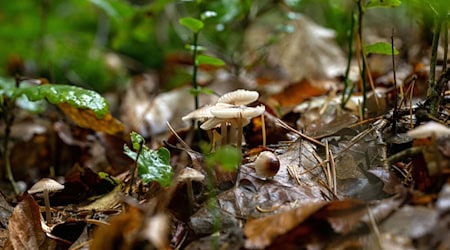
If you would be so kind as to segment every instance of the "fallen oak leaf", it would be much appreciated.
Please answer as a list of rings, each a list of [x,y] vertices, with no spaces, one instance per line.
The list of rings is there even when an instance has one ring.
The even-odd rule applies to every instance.
[[[247,239],[245,243],[245,247],[251,249],[260,249],[269,246],[277,237],[286,233],[304,221],[323,207],[327,203],[323,202],[317,202],[315,203],[309,203],[283,213],[273,215],[258,219],[252,220],[246,223],[244,230],[245,235]]]

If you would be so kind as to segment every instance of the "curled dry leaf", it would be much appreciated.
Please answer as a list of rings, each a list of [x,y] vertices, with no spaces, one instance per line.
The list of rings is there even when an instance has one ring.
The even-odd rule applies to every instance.
[[[55,241],[47,237],[42,227],[42,221],[39,206],[30,195],[26,195],[24,199],[16,206],[9,220],[8,230],[9,232],[9,236],[4,249],[55,249],[57,245]]]

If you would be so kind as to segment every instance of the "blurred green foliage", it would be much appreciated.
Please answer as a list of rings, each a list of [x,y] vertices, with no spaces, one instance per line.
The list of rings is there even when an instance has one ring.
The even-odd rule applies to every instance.
[[[0,76],[26,75],[32,77],[46,77],[52,82],[70,83],[100,91],[104,91],[122,86],[131,74],[164,67],[166,56],[171,53],[185,53],[184,44],[188,43],[192,35],[177,22],[182,17],[190,16],[204,20],[205,24],[198,42],[207,47],[209,52],[226,61],[227,65],[240,67],[242,62],[242,47],[245,31],[249,26],[263,18],[277,16],[266,23],[274,27],[282,26],[292,13],[302,13],[313,18],[317,23],[336,30],[338,42],[344,47],[351,19],[351,13],[355,6],[355,0],[286,0],[282,1],[264,0],[95,0],[42,0],[38,1],[24,0],[22,1],[0,1]],[[423,27],[429,27],[433,9],[450,3],[446,0],[404,0],[400,8],[408,10],[402,12],[400,20],[417,17],[417,20],[423,20]],[[174,74],[173,79],[187,79],[182,71],[181,75]],[[202,14],[215,12],[213,16],[202,18]],[[286,26],[283,32],[294,32]],[[168,79],[170,83],[179,81]]]

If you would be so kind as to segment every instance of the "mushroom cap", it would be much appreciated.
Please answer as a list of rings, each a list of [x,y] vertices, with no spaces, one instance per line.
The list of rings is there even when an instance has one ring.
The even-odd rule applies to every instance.
[[[268,178],[272,177],[276,175],[280,167],[280,162],[277,156],[273,153],[269,151],[262,151],[258,156],[254,163],[255,167],[256,174],[261,177]]]
[[[195,169],[189,167],[185,167],[178,176],[177,178],[177,182],[185,182],[188,180],[200,182],[204,180],[205,176],[199,171]]]
[[[256,91],[252,91],[241,89],[239,89],[225,94],[218,99],[217,103],[223,103],[235,105],[246,105],[251,103],[257,100],[260,94]]]
[[[450,128],[437,122],[431,121],[423,125],[421,125],[407,132],[407,135],[411,137],[416,139],[423,138],[431,137],[434,134],[438,137],[450,136]]]
[[[215,117],[211,114],[210,109],[214,106],[207,105],[205,106],[193,111],[186,115],[182,117],[183,122],[184,121],[192,119],[207,119]]]
[[[223,123],[230,123],[236,126],[237,122],[236,118],[231,119],[217,118],[213,118],[211,119],[210,119],[201,124],[200,128],[204,130],[209,130],[219,126]],[[241,126],[245,126],[249,124],[250,123],[250,119],[246,118],[243,118],[241,121]]]
[[[216,118],[228,119],[237,118],[241,118],[250,119],[264,113],[265,109],[264,105],[259,105],[261,106],[253,107],[247,107],[243,106],[237,107],[230,107],[214,106],[210,111],[212,115]]]
[[[63,185],[52,179],[48,178],[43,178],[40,180],[31,187],[28,191],[29,194],[39,193],[40,192],[44,192],[44,190],[48,190],[46,191],[51,192],[58,191],[64,189],[64,185]]]

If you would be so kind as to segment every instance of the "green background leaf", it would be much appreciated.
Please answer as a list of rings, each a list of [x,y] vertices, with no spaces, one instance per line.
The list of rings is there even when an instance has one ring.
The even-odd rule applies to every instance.
[[[401,1],[399,0],[371,0],[365,4],[365,8],[384,7],[391,8],[400,6],[401,5]]]
[[[79,87],[66,85],[47,84],[45,85],[41,85],[15,89],[14,97],[18,97],[24,95],[31,101],[38,101],[46,99],[51,103],[54,104],[66,103],[74,107],[84,109],[89,109],[93,111],[98,118],[102,118],[109,113],[109,106],[106,100],[101,95],[94,91],[85,89]]]
[[[189,17],[185,17],[180,19],[179,18],[179,23],[192,31],[192,32],[197,33],[204,27],[204,23],[200,20],[195,18]]]
[[[241,160],[241,152],[236,148],[232,146],[227,145],[218,149],[217,150],[206,157],[206,161],[207,165],[212,166],[216,164],[217,164],[227,171],[233,171],[237,169]]]
[[[371,54],[375,54],[392,55],[392,48],[391,44],[383,42],[378,42],[373,44],[367,45],[365,45],[365,54],[367,55]],[[394,48],[394,55],[396,55],[399,53],[397,49]]]
[[[196,61],[197,65],[207,65],[220,66],[224,66],[225,64],[226,63],[222,60],[218,58],[210,56],[204,55],[198,55]]]

